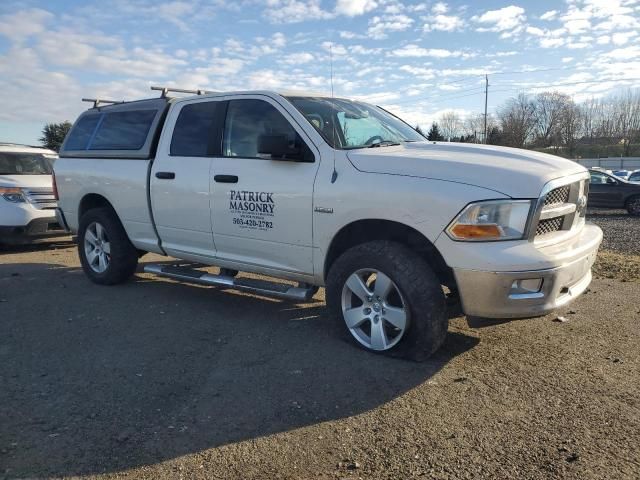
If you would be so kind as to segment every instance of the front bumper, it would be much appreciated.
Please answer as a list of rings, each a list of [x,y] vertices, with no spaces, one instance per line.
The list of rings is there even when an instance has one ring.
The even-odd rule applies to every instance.
[[[598,248],[602,240],[602,231],[594,225],[586,225],[580,234],[563,248],[559,244],[546,249],[548,256],[547,261],[553,262],[555,255],[558,265],[552,268],[511,271],[483,271],[458,268],[453,269],[459,291],[463,309],[466,315],[493,318],[524,318],[544,315],[571,302],[584,292],[591,282],[591,268],[595,260]],[[538,291],[523,291],[517,287],[517,280],[542,281]],[[545,251],[544,247],[538,251]]]
[[[0,226],[0,242],[14,245],[28,243],[39,239],[57,236],[66,235],[66,233],[54,218],[43,217],[32,220],[27,225],[21,226]]]

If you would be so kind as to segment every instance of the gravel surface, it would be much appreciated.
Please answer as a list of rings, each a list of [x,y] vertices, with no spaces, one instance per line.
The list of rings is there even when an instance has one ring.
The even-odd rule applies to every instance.
[[[604,233],[604,237],[601,249],[626,254],[640,255],[640,217],[635,217],[630,215],[624,210],[589,209],[587,213],[587,221],[594,223],[601,227]]]
[[[636,479],[640,477],[640,308],[637,303],[638,283],[595,279],[589,293],[556,315],[519,321],[489,322],[459,317],[452,307],[449,337],[443,349],[428,363],[411,363],[369,354],[328,335],[322,290],[314,303],[297,305],[229,291],[179,284],[138,273],[134,281],[115,287],[95,287],[81,273],[74,248],[60,241],[55,248],[31,247],[0,255],[0,478],[76,476],[163,479],[187,478],[254,479],[344,478],[533,479]],[[569,321],[556,321],[559,314]]]

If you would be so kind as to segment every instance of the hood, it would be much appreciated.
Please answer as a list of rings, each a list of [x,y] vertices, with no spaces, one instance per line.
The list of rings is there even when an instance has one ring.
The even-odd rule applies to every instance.
[[[538,198],[544,184],[553,179],[573,174],[587,171],[584,167],[570,160],[547,154],[520,149],[485,145],[458,143],[424,142],[415,142],[400,145],[347,151],[347,156],[355,168],[363,172],[411,176],[463,183],[489,189],[514,198]]]
[[[29,189],[30,188],[43,188],[52,189],[52,175],[0,175],[0,186],[23,188]]]

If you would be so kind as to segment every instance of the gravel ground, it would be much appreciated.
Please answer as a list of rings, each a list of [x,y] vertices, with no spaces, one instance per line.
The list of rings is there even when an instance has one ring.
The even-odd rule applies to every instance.
[[[100,287],[90,284],[80,270],[73,246],[59,241],[52,248],[30,247],[0,255],[0,478],[98,477],[105,478],[336,479],[340,478],[535,479],[640,479],[640,308],[637,303],[638,283],[596,278],[589,292],[570,307],[559,312],[567,321],[556,321],[557,315],[519,321],[491,322],[459,317],[452,306],[449,338],[441,351],[427,363],[411,363],[369,354],[328,335],[322,290],[312,304],[296,305],[235,292],[180,284],[138,273],[134,281],[116,287]]]
[[[587,215],[587,221],[594,223],[601,227],[604,233],[604,237],[601,249],[625,254],[640,255],[640,217],[635,217],[630,215],[624,210],[589,209]]]

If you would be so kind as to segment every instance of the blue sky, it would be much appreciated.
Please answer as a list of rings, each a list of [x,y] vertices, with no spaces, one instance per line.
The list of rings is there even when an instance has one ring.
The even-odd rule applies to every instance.
[[[0,141],[35,143],[45,122],[72,120],[89,105],[81,103],[82,96],[132,100],[151,96],[150,84],[219,90],[256,89],[299,89],[330,93],[330,50],[333,61],[335,95],[360,98],[383,106],[414,124],[426,126],[445,111],[454,110],[464,117],[481,112],[484,106],[484,73],[489,75],[489,112],[494,111],[505,99],[520,92],[563,91],[579,101],[608,94],[621,89],[640,86],[640,0],[613,0],[437,2],[382,0],[109,0],[21,1],[3,0],[0,6]]]

